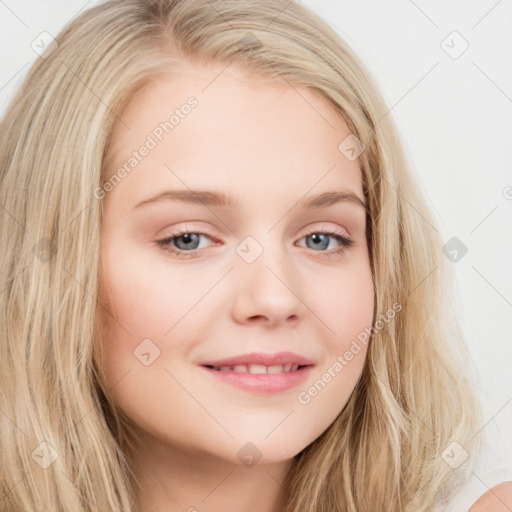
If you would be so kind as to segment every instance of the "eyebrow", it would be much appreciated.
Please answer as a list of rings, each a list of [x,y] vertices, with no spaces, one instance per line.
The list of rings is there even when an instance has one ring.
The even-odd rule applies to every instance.
[[[206,190],[189,190],[171,190],[162,192],[143,201],[136,205],[132,210],[134,210],[144,205],[165,200],[216,207],[235,207],[240,204],[236,197],[222,192]],[[342,202],[350,203],[361,206],[366,212],[368,208],[366,202],[355,193],[346,190],[328,191],[312,197],[308,197],[296,203],[300,208],[309,209],[315,209],[324,208]]]

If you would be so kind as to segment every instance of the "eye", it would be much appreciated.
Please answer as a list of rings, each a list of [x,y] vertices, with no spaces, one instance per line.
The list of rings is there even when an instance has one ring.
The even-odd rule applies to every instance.
[[[331,257],[340,254],[353,245],[354,241],[346,236],[342,233],[336,231],[326,230],[324,231],[320,230],[315,230],[305,235],[302,239],[310,240],[310,243],[306,243],[307,247],[322,250],[327,248],[330,242],[329,237],[333,238],[341,245],[337,249],[333,249],[325,254],[326,256]]]
[[[180,257],[188,258],[197,256],[199,242],[201,237],[211,238],[207,234],[199,232],[192,232],[185,229],[157,242],[157,244],[165,251]]]
[[[198,247],[201,237],[205,237],[211,239],[206,233],[188,231],[186,229],[172,234],[168,237],[156,242],[161,249],[182,258],[188,258],[197,257],[200,248]],[[325,252],[326,256],[331,257],[341,253],[353,245],[354,241],[343,234],[339,232],[326,230],[325,231],[317,230],[309,233],[300,239],[310,240],[311,242],[307,243],[307,247],[314,249],[315,252]],[[326,252],[325,250],[330,244],[329,237],[336,240],[340,245],[339,247]]]

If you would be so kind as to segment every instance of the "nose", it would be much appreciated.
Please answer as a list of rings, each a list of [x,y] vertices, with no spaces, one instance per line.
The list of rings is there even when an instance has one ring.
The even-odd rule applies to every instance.
[[[236,294],[233,310],[233,315],[236,321],[241,324],[260,322],[268,326],[273,326],[283,323],[297,323],[304,313],[306,307],[302,293],[299,276],[281,249],[270,250],[266,247],[262,253],[252,264],[242,260],[238,261],[234,273],[237,281]]]

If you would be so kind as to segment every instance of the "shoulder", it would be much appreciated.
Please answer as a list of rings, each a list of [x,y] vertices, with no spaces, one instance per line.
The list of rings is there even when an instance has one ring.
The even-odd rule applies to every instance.
[[[469,512],[510,512],[512,509],[512,481],[507,481],[493,487],[479,498],[469,510]]]

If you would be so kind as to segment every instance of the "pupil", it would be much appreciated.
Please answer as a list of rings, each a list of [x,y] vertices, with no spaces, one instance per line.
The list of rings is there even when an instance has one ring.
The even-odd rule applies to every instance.
[[[186,233],[176,238],[175,240],[176,246],[177,244],[180,249],[179,245],[185,245],[184,249],[190,248],[190,244],[198,241],[199,240],[199,236],[197,234],[193,233]],[[180,239],[183,239],[184,243],[184,244],[180,244]]]
[[[327,235],[323,233],[315,233],[311,235],[310,235],[314,242],[314,247],[319,247],[319,243],[320,244],[322,249],[325,249],[328,245],[329,241]],[[322,241],[322,236],[323,238],[323,244]]]

